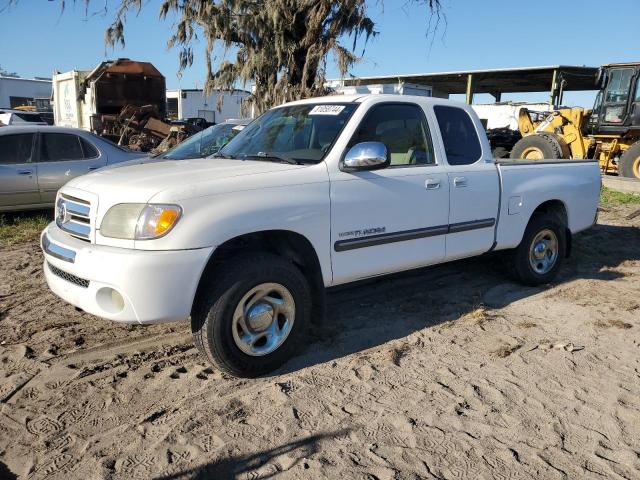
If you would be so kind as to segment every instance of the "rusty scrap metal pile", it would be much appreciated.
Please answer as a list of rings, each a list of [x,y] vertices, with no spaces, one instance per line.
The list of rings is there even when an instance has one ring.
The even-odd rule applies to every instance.
[[[193,134],[202,129],[192,124],[171,125],[161,120],[161,115],[155,105],[147,105],[139,107],[127,104],[118,115],[102,114],[100,119],[101,125],[100,131],[102,135],[112,139],[120,145],[136,151],[149,152],[156,154],[164,152]]]

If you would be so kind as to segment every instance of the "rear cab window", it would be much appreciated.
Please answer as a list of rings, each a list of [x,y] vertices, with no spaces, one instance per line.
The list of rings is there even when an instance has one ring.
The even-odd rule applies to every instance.
[[[84,158],[89,159],[96,158],[100,156],[100,154],[96,147],[86,140],[80,137],[81,142],[84,155]]]
[[[40,149],[40,161],[44,162],[51,161],[76,160],[81,160],[85,158],[81,142],[79,137],[71,134],[55,133],[46,133],[41,134]]]
[[[468,113],[463,109],[456,107],[441,105],[435,105],[434,110],[443,142],[448,163],[453,166],[464,165],[470,165],[480,160],[482,156],[482,148],[474,123]]]

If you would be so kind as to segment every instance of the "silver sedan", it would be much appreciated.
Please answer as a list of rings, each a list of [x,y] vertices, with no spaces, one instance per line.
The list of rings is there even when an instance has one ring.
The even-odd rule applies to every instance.
[[[49,126],[8,126],[0,128],[0,212],[33,209],[53,206],[58,189],[73,178],[105,166],[144,157],[143,153],[133,152],[84,130]]]

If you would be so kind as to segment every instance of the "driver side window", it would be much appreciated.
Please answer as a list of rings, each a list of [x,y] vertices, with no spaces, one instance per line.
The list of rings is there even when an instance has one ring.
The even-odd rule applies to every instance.
[[[350,146],[364,142],[379,142],[385,144],[390,154],[392,166],[430,165],[435,163],[431,140],[428,125],[423,112],[419,106],[411,104],[382,104],[373,107],[364,119],[350,142]]]

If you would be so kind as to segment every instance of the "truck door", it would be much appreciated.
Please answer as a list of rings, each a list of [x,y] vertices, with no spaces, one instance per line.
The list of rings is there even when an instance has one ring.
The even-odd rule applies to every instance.
[[[38,183],[40,191],[41,203],[54,203],[57,191],[66,183],[73,178],[82,175],[106,165],[106,156],[101,155],[99,151],[91,144],[77,135],[68,133],[42,133],[40,134],[38,167]]]
[[[353,172],[336,171],[331,174],[331,249],[334,284],[439,262],[444,258],[449,198],[447,176],[442,165],[438,164],[434,151],[430,129],[423,110],[418,104],[408,103],[379,103],[371,107],[356,130],[344,153],[357,143],[372,141],[384,143],[390,153],[391,165],[382,170]]]
[[[0,208],[9,207],[17,207],[27,205],[32,205],[40,203],[37,180],[37,165],[31,162],[35,135],[34,133],[20,133],[18,134],[8,134],[0,136]]]
[[[499,204],[499,196],[500,188],[497,171],[493,162],[488,162],[484,159],[476,125],[469,114],[463,108],[441,105],[435,105],[434,110],[448,164],[448,178],[450,197],[449,222],[449,232],[446,239],[446,259],[451,260],[480,254],[490,249],[494,240],[494,232]]]

